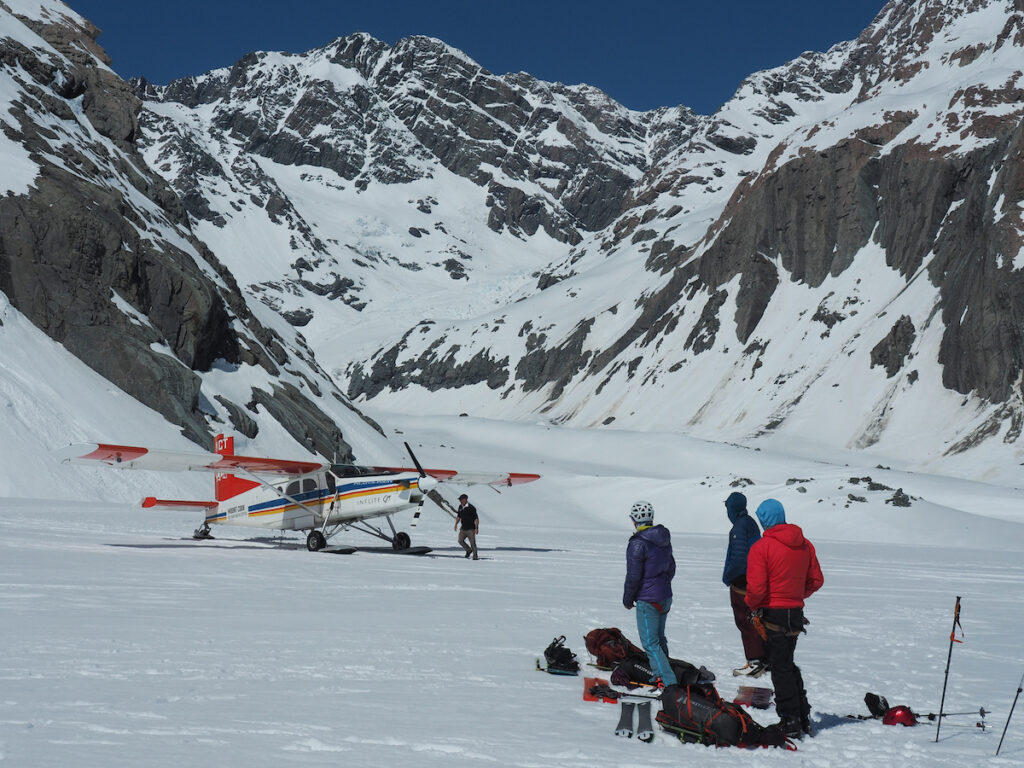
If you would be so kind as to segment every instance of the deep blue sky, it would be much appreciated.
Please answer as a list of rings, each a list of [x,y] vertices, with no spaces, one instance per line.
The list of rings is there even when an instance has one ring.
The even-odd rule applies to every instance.
[[[629,108],[641,110],[683,104],[708,115],[730,97],[746,74],[783,64],[806,50],[825,50],[834,43],[855,38],[883,8],[885,0],[817,0],[702,2],[691,0],[503,0],[277,0],[179,0],[155,2],[144,0],[66,0],[71,7],[104,30],[98,41],[112,57],[114,70],[124,77],[142,75],[159,84],[229,65],[251,50],[302,52],[360,30],[389,43],[413,34],[430,34],[461,50],[495,74],[523,71],[544,80],[595,85]]]

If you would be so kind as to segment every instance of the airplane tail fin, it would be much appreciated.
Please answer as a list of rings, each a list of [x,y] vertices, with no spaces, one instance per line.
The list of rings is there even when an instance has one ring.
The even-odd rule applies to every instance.
[[[215,473],[215,497],[218,502],[227,500],[261,484],[229,473]],[[227,436],[220,434],[216,437],[215,450],[218,454],[226,456],[234,454],[234,441],[233,436]]]

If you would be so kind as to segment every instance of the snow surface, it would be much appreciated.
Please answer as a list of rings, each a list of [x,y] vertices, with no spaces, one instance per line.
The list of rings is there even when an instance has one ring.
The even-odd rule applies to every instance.
[[[759,379],[751,358],[739,376],[724,333],[700,364],[640,386],[619,373],[597,398],[589,387],[568,388],[561,405],[539,418],[546,393],[497,400],[483,385],[439,393],[410,391],[381,396],[369,414],[387,428],[388,442],[339,403],[329,412],[364,463],[404,463],[401,440],[410,440],[425,466],[540,472],[541,481],[498,494],[481,487],[470,492],[482,515],[481,562],[463,560],[448,517],[431,507],[414,529],[408,512],[395,523],[434,552],[418,559],[364,551],[348,556],[308,553],[301,536],[245,538],[248,532],[218,527],[216,541],[193,542],[196,514],[140,510],[140,497],[207,498],[207,475],[122,472],[57,465],[52,450],[89,439],[194,451],[177,428],[97,375],[35,328],[0,295],[0,580],[0,762],[18,766],[200,766],[359,765],[658,766],[700,761],[723,765],[940,766],[1024,764],[1024,711],[1011,723],[1000,759],[992,757],[1022,670],[1024,510],[1020,460],[995,439],[965,454],[938,458],[944,419],[966,434],[986,416],[975,401],[940,390],[935,353],[940,332],[929,287],[870,267],[882,254],[867,250],[859,267],[828,279],[824,309],[849,315],[827,335],[805,315],[823,296],[783,276],[784,299],[768,312],[757,336],[771,341]],[[733,695],[742,651],[720,575],[728,528],[721,500],[738,487],[752,502],[777,497],[818,548],[827,583],[808,603],[811,631],[798,647],[818,733],[796,752],[712,750],[659,735],[651,746],[613,737],[617,708],[581,701],[581,680],[537,674],[533,662],[556,635],[585,660],[582,636],[595,627],[620,626],[635,640],[634,617],[620,606],[629,504],[647,498],[674,535],[679,570],[668,632],[672,654],[716,671],[722,694]],[[259,167],[335,249],[318,269],[321,277],[366,260],[363,313],[310,296],[281,299],[281,309],[313,308],[316,318],[303,331],[323,365],[335,371],[393,340],[424,316],[441,326],[419,337],[423,346],[444,332],[470,359],[478,331],[503,350],[529,317],[538,327],[570,329],[585,315],[597,316],[591,343],[610,342],[636,318],[633,297],[659,289],[663,276],[633,287],[639,250],[626,248],[603,254],[590,240],[572,278],[504,311],[535,284],[534,272],[573,255],[542,234],[521,242],[489,231],[477,214],[484,191],[451,175],[338,197],[331,172],[260,162]],[[246,212],[229,229],[198,222],[197,231],[245,286],[280,278],[290,233],[256,225]],[[938,710],[955,596],[963,596],[964,644],[954,648],[945,708],[957,712],[991,708],[994,730],[980,731],[968,715],[950,718],[936,744],[932,724],[908,730],[845,719],[871,690],[924,712]],[[902,313],[923,330],[913,352],[923,375],[912,390],[894,384],[869,408],[851,407],[860,391],[876,392],[883,375],[850,346],[860,330],[877,337]],[[680,192],[686,212],[656,224],[693,240],[723,209],[732,187],[712,181]],[[829,116],[838,135],[878,121],[874,106],[851,107],[839,96],[807,108],[797,128]],[[204,392],[225,392],[240,403],[264,373],[204,372]],[[235,443],[247,453],[295,457],[295,443],[280,427],[264,426],[255,440]],[[35,178],[29,160],[3,144],[4,182],[21,191]],[[729,177],[760,169],[773,142],[760,141],[755,154],[721,163]],[[58,56],[24,26],[0,14],[0,32]],[[473,279],[454,283],[439,262],[463,250]],[[788,419],[773,435],[748,440],[745,426],[776,414]],[[680,354],[693,317],[675,331],[675,351],[644,362],[654,374]],[[404,249],[430,253],[428,268],[410,275],[395,255]],[[552,423],[598,424],[613,412],[632,429],[569,429]],[[800,333],[827,353],[818,369],[806,369]],[[687,427],[683,404],[708,419],[692,438],[668,431]],[[57,3],[14,0],[14,12],[58,13]],[[271,307],[252,301],[261,322],[286,330]],[[913,85],[948,90],[936,66]],[[442,222],[453,234],[434,229],[414,242],[401,233]],[[960,44],[986,38],[971,32],[980,16],[964,21]],[[135,206],[153,207],[116,177]],[[895,108],[908,85],[883,93]],[[897,488],[911,497],[911,507],[893,506]],[[168,226],[160,234],[194,253]],[[196,114],[191,129],[200,132],[211,114]],[[922,117],[905,135],[927,136]],[[0,120],[14,96],[0,92]],[[429,218],[415,204],[436,197]],[[348,534],[338,543],[377,544]],[[757,386],[768,394],[744,407]],[[806,410],[789,415],[799,395]],[[225,202],[239,190],[225,182]]]
[[[215,541],[195,542],[188,537],[198,521],[190,512],[151,513],[132,507],[141,484],[189,476],[92,470],[98,501],[56,501],[66,481],[86,471],[42,459],[19,465],[23,434],[4,443],[4,467],[15,466],[34,487],[33,498],[0,498],[0,680],[0,759],[19,766],[207,766],[352,765],[659,766],[699,761],[721,765],[909,766],[1020,765],[1024,757],[1024,729],[1012,721],[1000,758],[992,758],[1021,669],[1024,495],[1020,490],[854,465],[843,456],[806,459],[670,435],[587,430],[479,419],[404,416],[388,430],[394,442],[410,440],[424,465],[540,471],[542,480],[497,494],[484,487],[469,491],[482,516],[479,563],[462,558],[449,517],[431,507],[414,529],[407,513],[396,522],[433,553],[416,558],[364,551],[345,556],[306,552],[301,536],[248,538],[236,528],[215,528]],[[750,503],[777,496],[817,546],[826,584],[807,604],[811,629],[798,648],[818,732],[797,751],[714,749],[680,743],[660,732],[651,746],[614,737],[618,708],[582,701],[582,679],[537,673],[534,661],[556,635],[587,661],[582,635],[595,627],[618,626],[636,640],[634,618],[620,604],[629,503],[648,498],[674,536],[678,571],[668,633],[672,654],[714,670],[723,696],[735,694],[742,651],[720,576],[728,527],[722,501],[742,476]],[[969,714],[948,718],[937,744],[931,723],[908,729],[846,719],[848,713],[866,714],[862,695],[870,690],[923,712],[938,711],[955,596],[962,596],[964,640],[953,649],[946,712],[993,711],[984,733]],[[86,388],[57,411],[80,430],[97,430]],[[849,480],[867,476],[916,497],[908,509],[885,504],[888,494]],[[87,378],[53,358],[54,379]],[[171,428],[150,425],[155,441],[167,446]],[[373,546],[372,540],[345,534],[344,543]],[[775,721],[772,711],[753,711],[762,724]],[[388,413],[370,414],[387,425]]]

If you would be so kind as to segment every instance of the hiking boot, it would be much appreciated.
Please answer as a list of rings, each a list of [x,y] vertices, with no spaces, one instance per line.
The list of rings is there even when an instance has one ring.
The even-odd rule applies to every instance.
[[[745,676],[755,678],[760,677],[770,670],[765,661],[755,659],[747,662],[743,667],[733,670],[733,676]]]
[[[799,718],[789,718],[783,717],[777,726],[782,730],[786,737],[795,740],[802,740],[805,733],[801,722]]]
[[[471,557],[471,552],[466,552],[464,556],[467,559]]]

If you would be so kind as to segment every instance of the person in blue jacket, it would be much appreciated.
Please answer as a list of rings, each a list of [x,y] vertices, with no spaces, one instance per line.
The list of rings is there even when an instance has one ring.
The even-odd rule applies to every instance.
[[[746,660],[744,667],[733,670],[733,675],[759,677],[767,671],[765,645],[750,619],[750,611],[745,602],[746,590],[747,557],[751,546],[761,538],[757,522],[748,514],[746,496],[741,493],[733,491],[725,501],[727,516],[732,524],[722,578],[723,583],[729,587],[731,604],[736,625],[740,632]]]
[[[627,546],[626,561],[627,566],[623,596],[623,603],[627,610],[635,607],[640,641],[647,654],[655,677],[651,682],[661,688],[677,684],[677,679],[670,665],[665,628],[672,601],[671,582],[676,570],[669,530],[662,525],[654,525],[654,508],[648,501],[638,501],[632,505],[630,516],[636,529]]]

